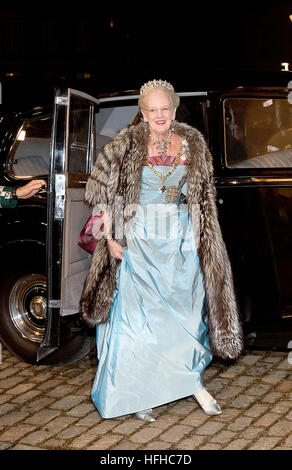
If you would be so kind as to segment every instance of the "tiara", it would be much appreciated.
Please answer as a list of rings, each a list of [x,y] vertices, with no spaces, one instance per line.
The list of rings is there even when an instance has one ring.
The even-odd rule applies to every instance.
[[[147,93],[151,89],[160,87],[165,88],[172,92],[174,92],[174,88],[171,84],[166,81],[160,80],[153,80],[144,84],[140,89],[140,95],[143,95]]]

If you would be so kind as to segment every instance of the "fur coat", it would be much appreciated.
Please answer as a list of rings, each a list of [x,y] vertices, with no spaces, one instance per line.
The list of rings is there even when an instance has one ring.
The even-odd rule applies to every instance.
[[[213,354],[222,359],[236,359],[243,351],[243,340],[237,305],[235,297],[231,267],[217,216],[216,195],[213,177],[212,157],[202,134],[194,128],[186,124],[175,122],[174,132],[187,141],[189,148],[187,163],[188,183],[188,209],[194,227],[193,209],[199,206],[200,228],[198,252],[205,285],[207,314],[209,326],[209,344]],[[113,140],[103,147],[92,170],[86,186],[85,199],[91,206],[106,206],[111,208],[114,219],[123,221],[125,229],[123,234],[114,233],[113,238],[125,245],[125,236],[135,212],[127,213],[127,206],[139,203],[142,170],[148,153],[148,137],[145,132],[143,123],[121,130]],[[98,242],[92,257],[91,267],[86,279],[81,300],[81,311],[86,322],[90,327],[107,322],[116,284],[116,272],[120,261],[110,255],[106,239],[102,238]],[[122,204],[116,204],[116,200],[121,200]]]

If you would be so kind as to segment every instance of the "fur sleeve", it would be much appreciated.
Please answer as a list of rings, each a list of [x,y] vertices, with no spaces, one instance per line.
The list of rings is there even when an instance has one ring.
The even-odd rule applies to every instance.
[[[208,320],[211,325],[210,344],[211,348],[216,355],[222,358],[230,359],[234,359],[239,356],[243,348],[243,342],[242,333],[233,282],[233,277],[230,263],[226,247],[222,235],[221,228],[219,223],[216,202],[216,190],[213,178],[213,173],[212,156],[206,145],[205,156],[205,160],[207,165],[208,179],[204,181],[202,189],[201,222],[201,235],[199,251],[204,262],[202,266],[206,285]],[[220,344],[220,350],[217,349]]]
[[[92,170],[86,186],[85,199],[89,205],[94,206],[99,205],[104,206],[108,205],[113,198],[118,181],[118,177],[120,166],[128,144],[128,127],[119,132],[114,139],[103,147],[98,155],[96,162]]]

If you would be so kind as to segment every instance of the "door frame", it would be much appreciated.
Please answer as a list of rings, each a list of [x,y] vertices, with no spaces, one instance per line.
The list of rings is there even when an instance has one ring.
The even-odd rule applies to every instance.
[[[69,88],[55,88],[53,120],[51,139],[50,160],[50,172],[48,180],[47,228],[47,249],[46,253],[47,265],[48,298],[47,319],[45,334],[42,342],[39,347],[39,357],[47,354],[56,349],[60,346],[61,336],[61,320],[60,315],[62,282],[64,221],[66,201],[66,191],[68,184],[68,172],[69,138],[70,132],[69,123],[71,98],[75,97],[88,102],[90,112],[89,117],[88,139],[87,146],[87,162],[92,162],[87,164],[87,171],[90,172],[90,164],[92,166],[94,146],[94,110],[99,104],[99,100],[83,92]],[[86,181],[83,181],[85,187]]]

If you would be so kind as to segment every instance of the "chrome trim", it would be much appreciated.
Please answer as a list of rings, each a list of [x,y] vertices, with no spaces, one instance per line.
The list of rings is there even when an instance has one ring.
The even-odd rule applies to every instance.
[[[56,174],[55,177],[55,207],[54,218],[58,220],[63,219],[64,219],[65,201],[65,186],[66,180],[65,175],[61,174]]]
[[[62,306],[61,300],[56,300],[50,299],[52,300],[49,300],[48,304],[49,308],[61,308]]]
[[[271,185],[279,184],[279,185],[287,183],[292,185],[292,178],[280,178],[270,177],[272,178],[266,177],[247,177],[235,179],[220,177],[215,177],[214,180],[216,185],[219,186],[233,186],[252,185],[258,183],[267,184],[271,183]]]
[[[292,184],[292,178],[274,178],[256,177],[252,177],[250,178],[252,182],[291,182]]]
[[[55,103],[58,105],[65,105],[67,106],[69,101],[67,96],[59,96],[55,97]]]
[[[92,96],[74,89],[69,88],[68,91],[68,99],[70,102],[70,97],[73,95],[95,103],[95,104],[99,105],[100,101],[98,98],[92,97]]]
[[[100,98],[99,101],[101,103],[105,102],[118,101],[135,100],[137,100],[139,97],[139,95],[131,95],[127,96],[113,97],[108,97]]]
[[[42,275],[34,274],[30,274],[16,280],[9,297],[9,313],[11,320],[16,328],[23,338],[27,339],[33,342],[39,343],[42,341],[45,329],[47,310],[47,303],[45,295],[40,295],[39,289],[46,291],[47,285],[46,278]],[[29,296],[33,296],[28,303]]]
[[[208,92],[206,91],[202,91],[200,92],[178,92],[177,94],[182,97],[189,96],[207,96],[208,94]]]
[[[136,100],[138,99],[140,95],[138,94],[134,94],[136,95],[120,96],[119,96],[99,98],[99,102],[101,103],[106,102],[117,101]],[[177,92],[178,96],[182,97],[195,96],[207,96],[209,92],[205,91],[200,91],[202,92]]]

